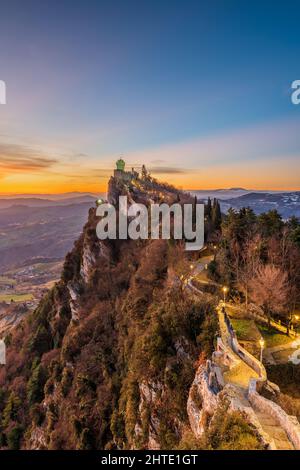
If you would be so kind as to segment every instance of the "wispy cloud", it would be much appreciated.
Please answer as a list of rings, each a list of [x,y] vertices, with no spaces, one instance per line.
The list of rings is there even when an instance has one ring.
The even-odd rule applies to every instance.
[[[54,166],[58,162],[57,158],[47,156],[41,151],[25,146],[17,144],[6,144],[0,143],[0,171],[5,174],[11,172],[29,172],[44,171]]]
[[[150,165],[149,170],[152,174],[185,174],[189,172],[189,170],[187,169],[171,167],[172,166],[152,167]]]

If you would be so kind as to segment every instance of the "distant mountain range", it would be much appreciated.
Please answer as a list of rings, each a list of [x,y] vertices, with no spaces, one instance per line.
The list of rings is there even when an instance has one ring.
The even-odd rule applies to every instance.
[[[196,195],[200,199],[206,201],[209,196],[211,199],[216,198],[220,200],[224,200],[236,198],[244,195],[252,193],[264,195],[265,194],[283,194],[283,191],[273,190],[257,190],[241,188],[237,187],[237,188],[220,189],[202,190],[190,190],[189,193]],[[284,194],[292,193],[292,191],[285,191]]]
[[[19,197],[11,198],[0,198],[0,210],[10,208],[14,206],[39,207],[43,207],[64,206],[76,204],[87,203],[93,203],[97,197],[101,196],[102,194],[96,195],[85,194],[72,197],[63,197],[63,195],[58,195],[61,197],[54,200],[53,195],[51,199],[47,198],[23,196]]]
[[[242,188],[231,188],[229,189],[201,190],[194,190],[189,192],[197,196],[198,200],[207,201],[208,197],[212,198],[217,198],[221,204],[221,209],[223,213],[226,213],[230,207],[237,209],[244,207],[251,207],[257,215],[275,208],[285,220],[286,219],[292,216],[300,217],[300,191],[293,191],[285,192],[268,190],[264,191],[251,190]]]
[[[222,212],[227,212],[230,207],[237,209],[244,207],[251,207],[255,213],[259,214],[263,212],[266,212],[272,209],[276,209],[281,214],[284,219],[286,219],[292,216],[300,217],[300,191],[295,192],[281,193],[265,193],[253,192],[229,199],[224,200],[220,199]]]
[[[21,194],[5,193],[0,193],[0,199],[14,199],[19,198],[24,199],[28,199],[32,198],[52,200],[54,201],[59,200],[74,198],[85,196],[98,197],[100,193],[86,192],[68,192],[64,193],[56,193],[52,194],[44,193],[25,193]]]

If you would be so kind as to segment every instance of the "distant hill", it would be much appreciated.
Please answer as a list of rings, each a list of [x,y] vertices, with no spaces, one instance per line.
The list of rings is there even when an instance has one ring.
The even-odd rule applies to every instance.
[[[52,199],[45,199],[37,197],[29,197],[7,198],[0,198],[0,209],[4,209],[9,208],[15,206],[38,207],[61,206],[74,204],[89,203],[93,203],[97,197],[90,195],[79,195],[79,196],[57,199],[56,200]]]
[[[300,217],[300,190],[295,192],[274,193],[262,192],[252,192],[230,199],[220,198],[222,212],[227,212],[230,207],[237,209],[244,207],[251,207],[255,213],[259,214],[270,210],[275,209],[281,214],[284,219],[286,219],[292,216]]]
[[[79,192],[74,191],[76,192],[56,193],[51,194],[45,193],[30,193],[12,194],[0,193],[0,199],[17,199],[15,198],[28,199],[32,198],[35,199],[40,199],[55,200],[53,201],[74,198],[84,196],[90,196],[95,198],[102,194],[101,193],[81,192],[77,191]]]

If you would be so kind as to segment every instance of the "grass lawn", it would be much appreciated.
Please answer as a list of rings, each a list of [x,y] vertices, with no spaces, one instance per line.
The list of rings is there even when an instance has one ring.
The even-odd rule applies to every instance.
[[[291,342],[292,339],[283,333],[272,327],[269,330],[267,325],[258,325],[258,328],[265,341],[265,347],[273,347],[285,344],[289,342]]]
[[[242,341],[255,341],[255,342],[259,341],[259,340],[261,336],[259,331],[254,321],[250,319],[239,319],[231,318],[231,322],[233,327],[236,332],[237,336],[238,339]]]
[[[15,302],[23,302],[32,300],[33,296],[32,294],[21,294],[14,293],[10,294],[0,294],[0,302],[8,302],[8,303],[12,300]]]

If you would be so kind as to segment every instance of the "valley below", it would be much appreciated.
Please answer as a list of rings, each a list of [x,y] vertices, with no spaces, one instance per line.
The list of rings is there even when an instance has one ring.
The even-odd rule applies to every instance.
[[[34,310],[43,296],[60,278],[64,257],[80,234],[87,217],[89,209],[95,202],[95,196],[84,195],[70,198],[54,199],[31,198],[25,197],[0,199],[0,335],[10,329],[26,315]]]

